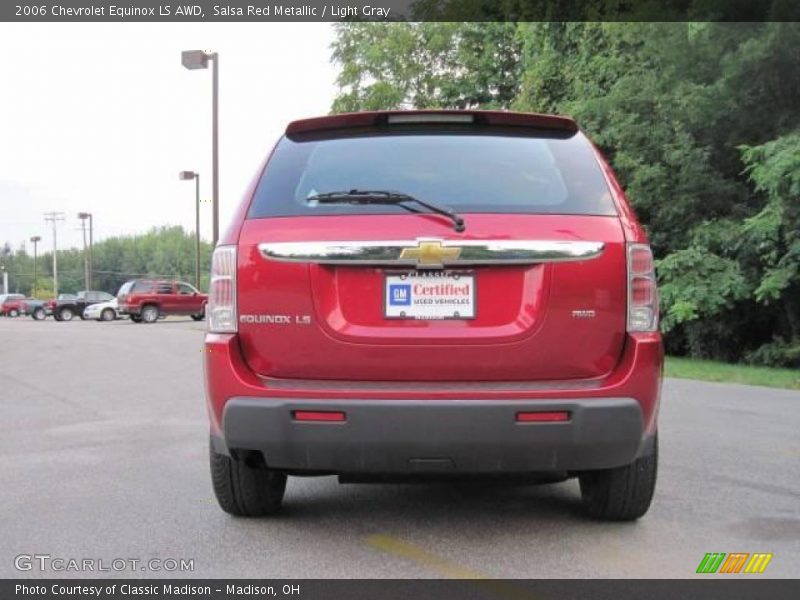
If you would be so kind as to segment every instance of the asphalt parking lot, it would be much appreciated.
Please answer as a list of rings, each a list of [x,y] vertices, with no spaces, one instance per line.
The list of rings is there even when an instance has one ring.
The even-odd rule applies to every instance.
[[[439,577],[631,577],[690,578],[706,552],[770,552],[775,555],[762,577],[797,577],[800,572],[800,392],[679,380],[665,382],[661,419],[661,462],[655,502],[647,516],[636,524],[597,523],[581,516],[577,482],[535,486],[443,484],[429,485],[339,485],[334,478],[289,479],[283,514],[275,518],[243,520],[224,515],[213,500],[207,468],[207,430],[200,355],[204,324],[175,318],[144,326],[125,321],[64,323],[0,318],[0,455],[0,503],[4,520],[0,537],[0,577],[86,576],[80,573],[14,569],[16,555],[43,554],[70,559],[194,559],[194,572],[174,573],[126,570],[104,576],[435,578]]]

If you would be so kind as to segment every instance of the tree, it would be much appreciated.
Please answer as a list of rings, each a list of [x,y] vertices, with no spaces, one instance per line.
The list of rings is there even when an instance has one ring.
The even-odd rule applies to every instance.
[[[499,108],[569,114],[575,118],[611,161],[651,239],[656,256],[662,297],[662,321],[669,351],[690,355],[776,364],[800,364],[800,283],[800,251],[798,211],[800,154],[800,22],[664,22],[510,22],[484,23],[339,24],[332,58],[340,65],[339,92],[333,111],[408,107]],[[509,0],[488,5],[480,0],[443,3],[420,2],[417,9],[445,14],[456,9],[494,10],[507,17],[538,10],[532,4]],[[794,10],[784,0],[773,0],[750,8],[754,20]],[[682,4],[695,11],[724,15],[729,8],[720,3],[698,0]],[[590,14],[609,15],[619,3],[597,0],[575,9]],[[643,10],[657,9],[643,3]]]
[[[94,244],[92,282],[93,288],[115,294],[124,281],[136,278],[154,278],[177,279],[194,282],[194,235],[178,227],[155,228],[144,234],[108,238]],[[9,274],[12,289],[41,298],[53,296],[52,252],[46,252],[38,257],[36,290],[32,290],[33,282],[33,258],[21,249],[12,253],[3,261]],[[72,293],[85,289],[85,285],[82,250],[74,249],[58,250],[58,270],[59,292]],[[201,242],[201,289],[207,289],[212,247],[208,242]]]

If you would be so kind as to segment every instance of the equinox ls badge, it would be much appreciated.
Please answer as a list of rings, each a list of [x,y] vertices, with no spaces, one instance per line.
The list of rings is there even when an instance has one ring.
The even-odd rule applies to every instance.
[[[293,324],[304,325],[311,325],[311,315],[280,315],[258,314],[242,314],[239,318],[239,322],[249,324],[268,324],[289,325]]]

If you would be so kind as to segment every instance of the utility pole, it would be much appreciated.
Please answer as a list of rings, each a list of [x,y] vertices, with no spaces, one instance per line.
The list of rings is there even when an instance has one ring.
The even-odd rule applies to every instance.
[[[34,246],[34,251],[33,274],[33,283],[31,293],[31,297],[35,294],[37,286],[37,252],[38,242],[41,241],[41,236],[32,236],[30,239]]]
[[[52,211],[52,212],[45,213],[44,220],[52,223],[53,239],[53,271],[54,293],[54,297],[58,297],[58,285],[57,262],[57,225],[58,221],[64,221],[65,219],[63,212]]]

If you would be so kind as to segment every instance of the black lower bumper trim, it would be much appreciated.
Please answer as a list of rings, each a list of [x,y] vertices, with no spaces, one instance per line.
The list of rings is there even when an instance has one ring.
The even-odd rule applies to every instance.
[[[646,445],[640,405],[632,398],[598,398],[574,400],[497,401],[459,400],[309,400],[265,398],[233,398],[226,403],[223,419],[223,438],[215,441],[218,451],[261,451],[269,467],[288,470],[329,472],[341,474],[512,473],[574,471],[610,468],[631,463]],[[516,413],[521,411],[565,411],[571,414],[566,422],[522,423],[516,421]],[[345,422],[318,422],[296,421],[292,416],[294,411],[340,411],[346,414]]]

